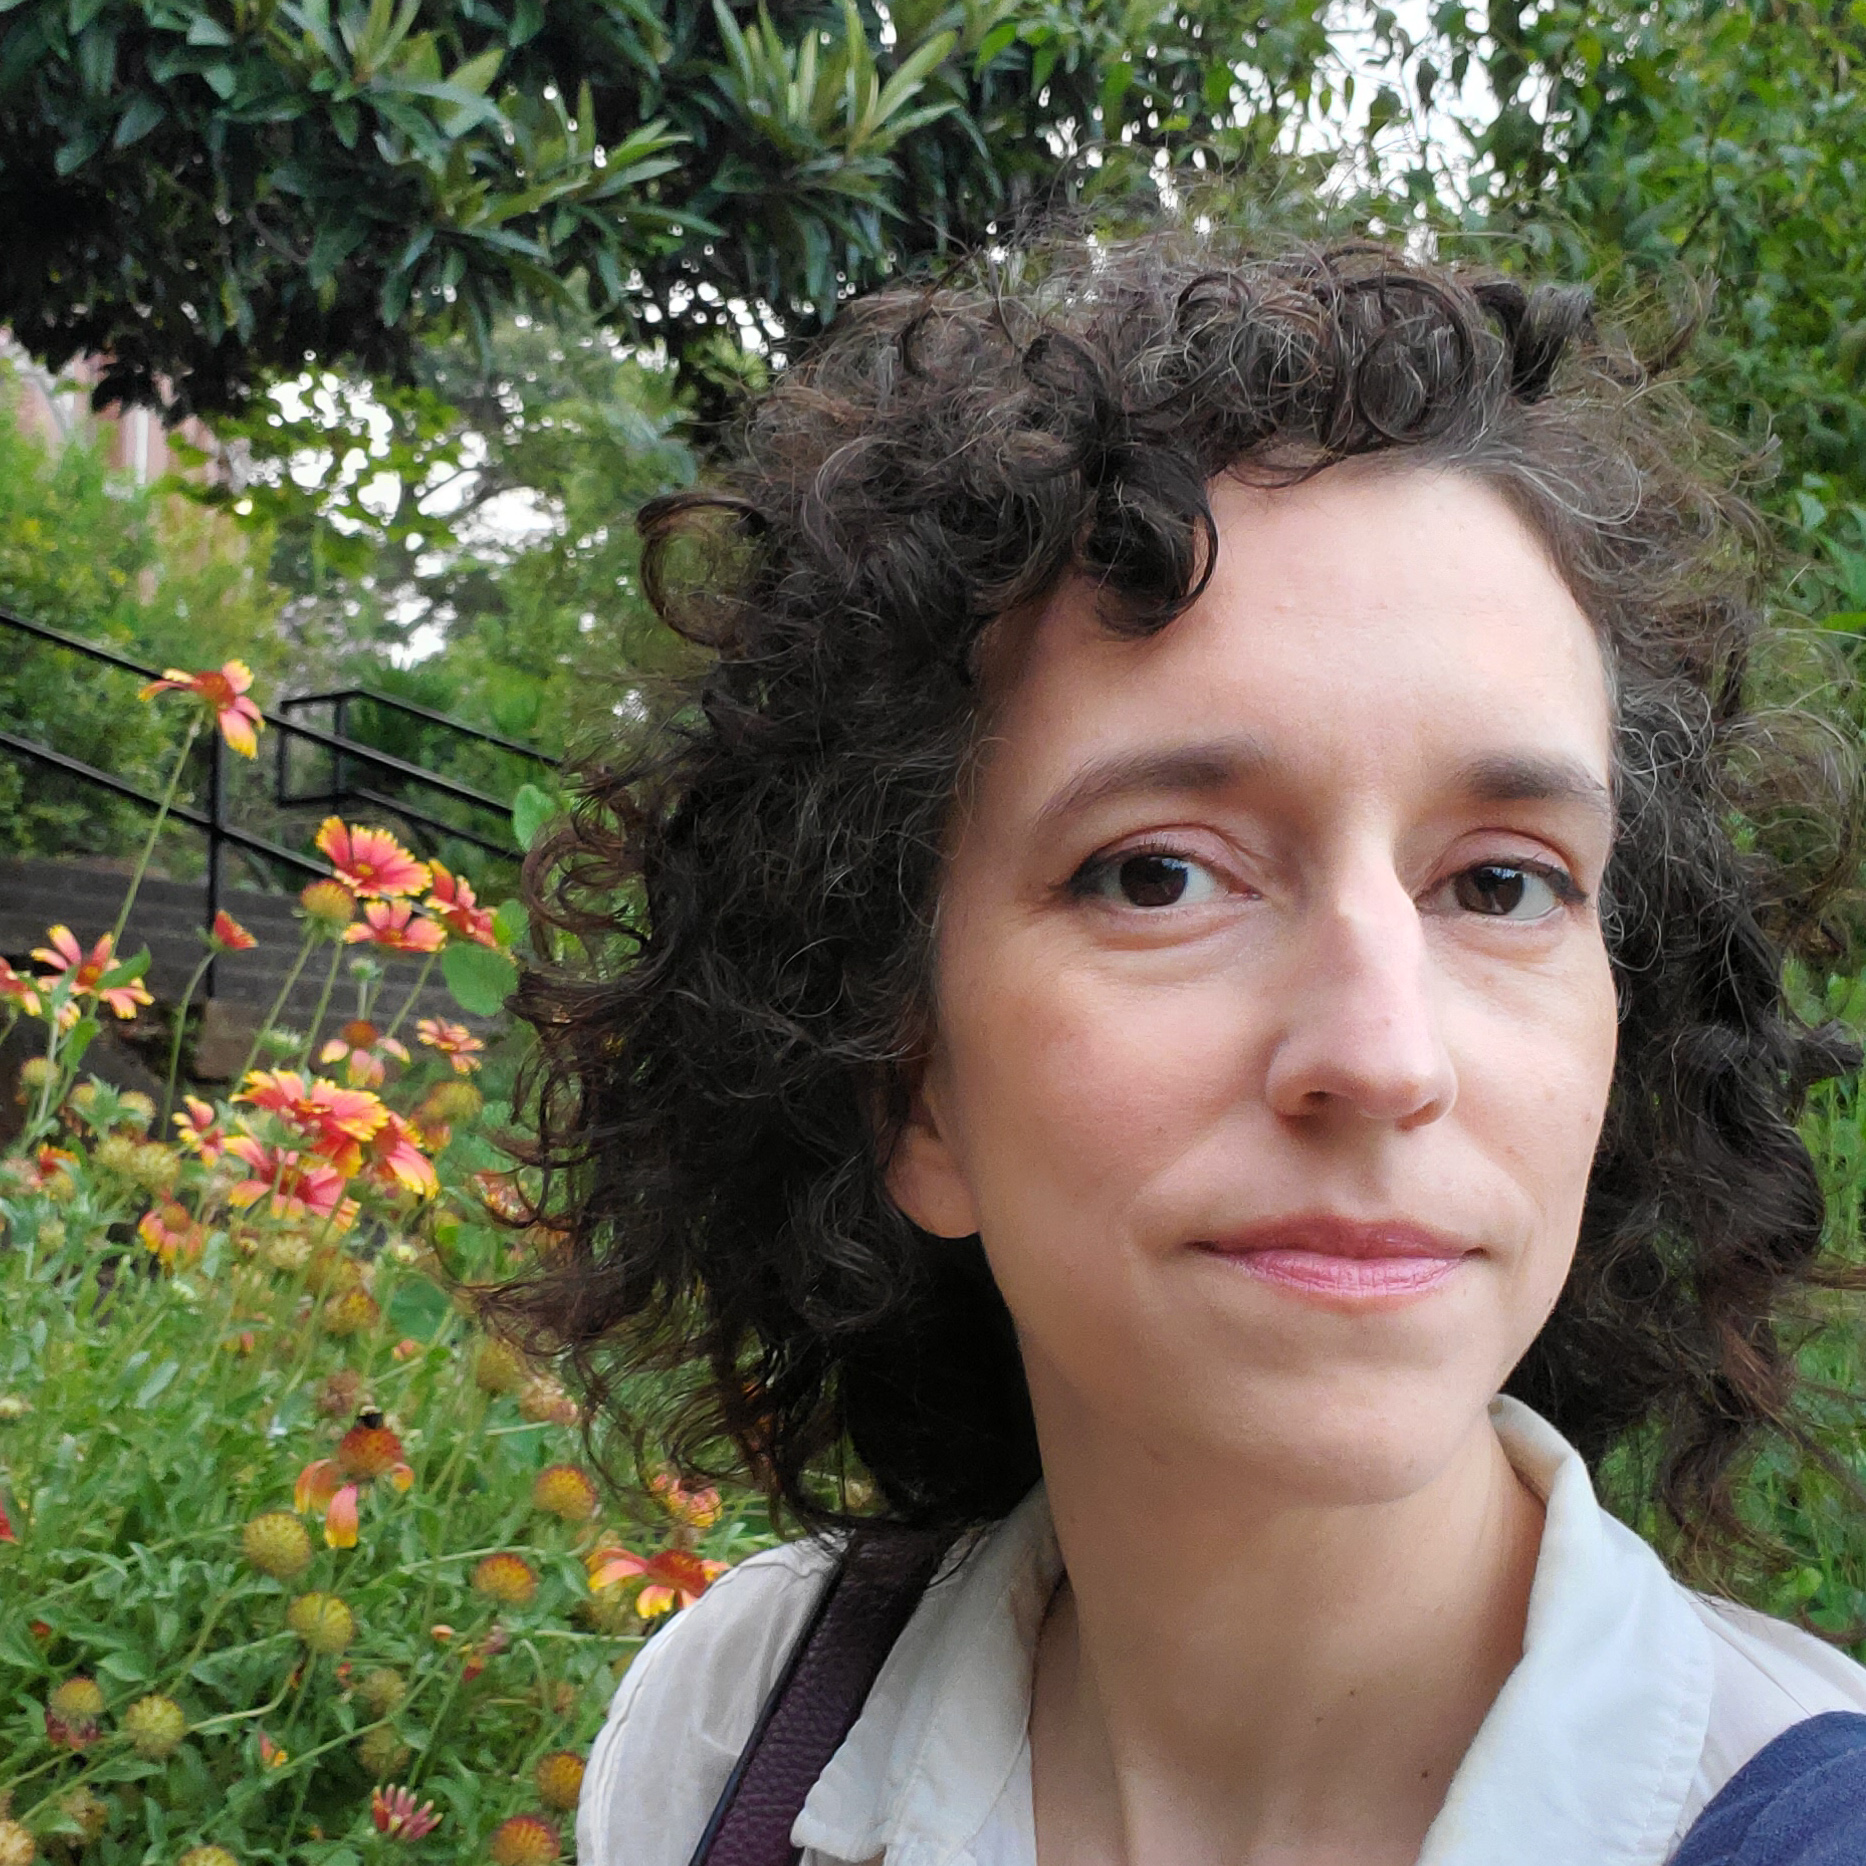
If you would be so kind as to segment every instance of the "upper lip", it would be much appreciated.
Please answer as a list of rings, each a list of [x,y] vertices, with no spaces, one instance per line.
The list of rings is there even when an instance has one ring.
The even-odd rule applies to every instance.
[[[1239,1255],[1270,1250],[1297,1251],[1353,1259],[1396,1258],[1456,1259],[1469,1254],[1477,1247],[1464,1239],[1403,1219],[1358,1220],[1330,1214],[1301,1214],[1263,1221],[1223,1236],[1199,1241],[1199,1248],[1220,1254]]]

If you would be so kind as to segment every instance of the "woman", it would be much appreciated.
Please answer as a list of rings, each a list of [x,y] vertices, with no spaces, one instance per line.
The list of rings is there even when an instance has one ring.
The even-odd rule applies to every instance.
[[[755,409],[733,477],[645,513],[648,589],[665,619],[712,654],[674,728],[647,761],[596,775],[578,821],[542,859],[553,918],[597,949],[592,971],[527,984],[545,1050],[546,1205],[572,1246],[529,1312],[586,1362],[687,1370],[676,1448],[735,1444],[748,1473],[807,1527],[909,1528],[946,1555],[931,1587],[913,1574],[819,1770],[771,1789],[806,1866],[1278,1866],[1775,1860],[1784,1820],[1866,1852],[1850,1811],[1866,1673],[1809,1634],[1687,1589],[1593,1497],[1608,1452],[1686,1573],[1741,1545],[1732,1484],[1759,1432],[1789,1424],[1792,1377],[1774,1317],[1818,1273],[1823,1202],[1793,1121],[1803,1089],[1851,1059],[1784,1004],[1782,960],[1814,940],[1849,841],[1792,869],[1733,839],[1731,811],[1850,824],[1846,789],[1747,710],[1743,679],[1759,638],[1748,527],[1686,411],[1591,325],[1584,295],[1459,274],[1375,247],[1232,261],[1165,237],[858,304]],[[585,1866],[686,1866],[721,1799],[838,1560],[828,1533],[746,1562],[651,1643],[625,1679],[592,1760],[578,1828]],[[790,1704],[777,1752],[810,1720]]]

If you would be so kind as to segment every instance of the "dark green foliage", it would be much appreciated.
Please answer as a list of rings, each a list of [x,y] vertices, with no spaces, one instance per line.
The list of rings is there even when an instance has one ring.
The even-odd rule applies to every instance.
[[[1307,97],[1328,42],[1315,0],[1267,0],[1261,9],[1026,0],[910,0],[882,15],[872,4],[730,9],[716,0],[236,0],[5,0],[0,22],[0,319],[51,366],[85,353],[111,359],[97,396],[160,400],[176,411],[223,411],[244,404],[258,379],[315,358],[406,379],[424,332],[464,327],[484,337],[499,311],[527,298],[565,297],[627,327],[658,326],[680,358],[751,316],[777,336],[811,325],[899,256],[977,237],[1007,206],[1056,192],[1059,150],[1102,140],[1135,156],[1165,141],[1210,138],[1238,153],[1265,148],[1290,103]]]

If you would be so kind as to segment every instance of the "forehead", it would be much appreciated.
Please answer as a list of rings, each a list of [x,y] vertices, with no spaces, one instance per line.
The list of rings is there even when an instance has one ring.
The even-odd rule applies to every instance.
[[[1356,466],[1334,468],[1297,487],[1267,490],[1221,478],[1210,491],[1219,549],[1207,589],[1182,615],[1152,637],[1117,636],[1098,620],[1092,588],[1068,584],[1029,623],[1001,661],[983,782],[1051,782],[1082,763],[1143,745],[1247,735],[1299,784],[1427,782],[1450,761],[1529,755],[1556,756],[1610,781],[1611,735],[1606,667],[1593,629],[1537,541],[1497,491],[1455,472]]]

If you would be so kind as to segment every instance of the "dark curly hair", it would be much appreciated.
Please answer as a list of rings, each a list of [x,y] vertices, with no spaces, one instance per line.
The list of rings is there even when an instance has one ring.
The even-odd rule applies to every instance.
[[[1498,490],[1547,550],[1602,642],[1616,705],[1619,830],[1603,911],[1623,1015],[1616,1075],[1573,1270],[1556,1310],[1509,1383],[1598,1465],[1633,1434],[1652,1452],[1644,1496],[1698,1545],[1740,1533],[1733,1485],[1760,1434],[1798,1430],[1785,1304],[1822,1278],[1823,1193],[1795,1124],[1807,1086],[1857,1064],[1841,1038],[1798,1021],[1783,996],[1784,959],[1815,951],[1854,862],[1855,789],[1839,736],[1752,707],[1761,532],[1737,489],[1740,464],[1624,341],[1596,327],[1587,292],[1424,262],[1375,243],[1248,254],[1168,232],[1112,247],[1061,241],[861,300],[751,408],[738,460],[713,483],[646,507],[644,585],[662,619],[707,654],[661,731],[583,769],[578,806],[527,869],[540,949],[579,957],[527,973],[517,1004],[536,1029],[537,1214],[567,1236],[550,1269],[501,1297],[508,1314],[562,1351],[612,1411],[620,1387],[679,1393],[658,1440],[692,1469],[737,1465],[806,1525],[847,1517],[847,1452],[869,1476],[860,1515],[951,1529],[1003,1515],[1040,1473],[1013,1329],[977,1247],[930,1241],[889,1201],[883,1173],[928,1029],[930,938],[945,831],[978,729],[981,637],[1072,575],[1094,583],[1111,631],[1160,630],[1200,592],[1218,546],[1206,489],[1223,472],[1283,485],[1368,454],[1460,471]]]

